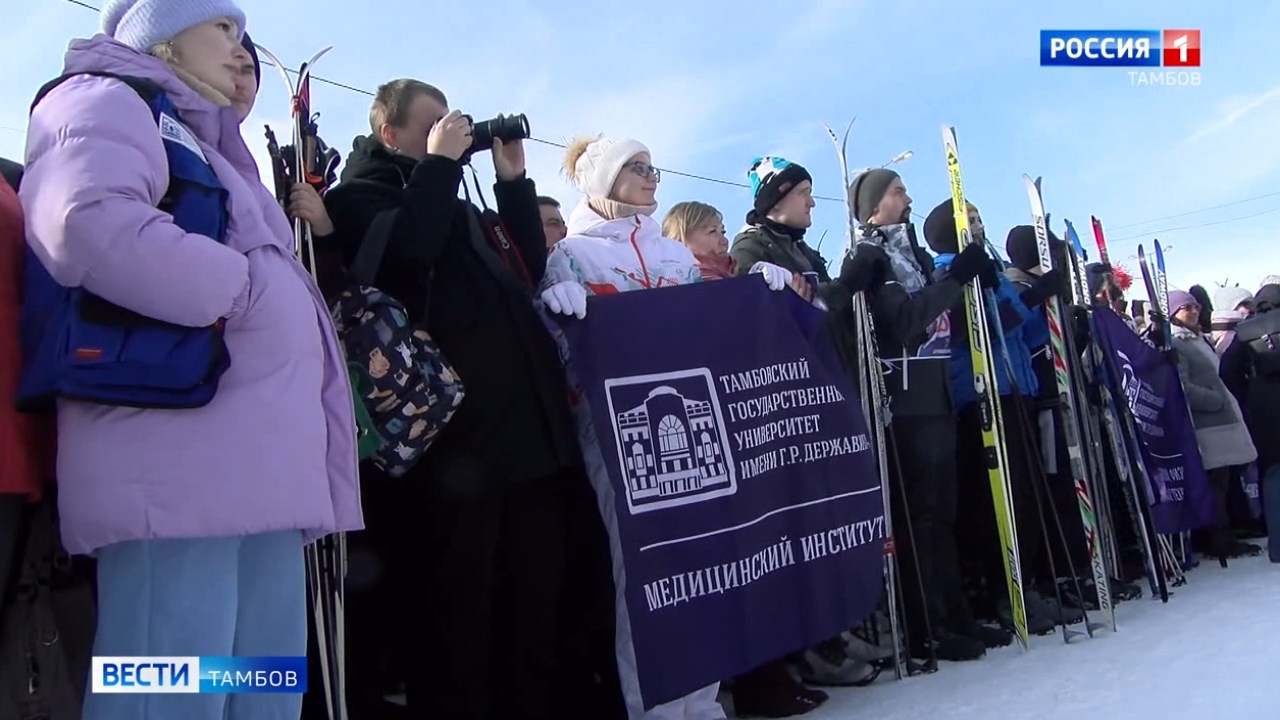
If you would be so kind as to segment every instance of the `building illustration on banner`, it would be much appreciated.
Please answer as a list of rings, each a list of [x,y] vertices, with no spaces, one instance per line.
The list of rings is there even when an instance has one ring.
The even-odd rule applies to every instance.
[[[636,514],[695,503],[734,494],[737,489],[735,469],[726,426],[711,373],[705,367],[668,373],[610,379],[605,385],[618,455],[618,462],[630,513]]]

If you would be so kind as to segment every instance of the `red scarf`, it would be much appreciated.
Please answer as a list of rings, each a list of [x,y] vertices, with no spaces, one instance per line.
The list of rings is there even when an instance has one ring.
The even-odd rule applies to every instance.
[[[697,257],[698,266],[704,281],[708,281],[733,278],[736,274],[736,263],[729,254]]]

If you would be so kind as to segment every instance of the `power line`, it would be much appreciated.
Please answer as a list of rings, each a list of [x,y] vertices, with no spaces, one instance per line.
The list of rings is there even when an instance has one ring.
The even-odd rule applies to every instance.
[[[665,168],[659,168],[663,173],[728,186],[750,189],[750,184],[716,178]],[[355,86],[326,78],[312,73],[309,78],[314,81],[360,94],[370,97],[376,97],[375,93]],[[567,150],[566,144],[535,137],[529,137],[530,141]],[[65,0],[70,3],[100,13],[99,9],[80,0]],[[845,203],[844,199],[840,198],[814,195],[814,199],[827,201]],[[261,58],[260,63],[274,67],[276,64],[265,58]],[[291,75],[299,75],[296,70],[289,68],[281,68]]]
[[[1150,237],[1171,232],[1214,226],[1249,219],[1276,212],[1280,212],[1280,205],[1269,209],[1245,215],[1199,224],[1176,227],[1164,228],[1139,234],[1115,238],[1113,242],[1119,242]]]
[[[1158,221],[1178,218],[1247,203],[1271,197],[1280,196],[1280,192],[1272,192],[1261,195],[1230,202],[1176,214],[1163,216],[1155,218],[1145,221],[1118,226],[1113,229],[1117,230],[1123,230],[1153,223]]]
[[[1164,216],[1138,223],[1117,226],[1114,230],[1121,230],[1140,226],[1163,220],[1178,218],[1276,196],[1280,196],[1280,191],[1254,197],[1176,214]],[[1116,242],[1144,237],[1155,234],[1210,226],[1247,219],[1279,210],[1274,209],[1230,219],[1197,225],[1164,229],[1116,239]],[[660,168],[663,173],[700,181],[732,187],[750,189],[750,184],[717,178],[665,168]],[[375,92],[313,74],[309,76],[314,81],[370,97],[375,97]],[[530,136],[529,141],[563,149],[568,148],[565,144]],[[68,3],[100,13],[100,9],[80,0],[64,0]],[[813,199],[831,202],[846,203],[846,199],[828,196],[813,195]],[[296,70],[289,68],[281,68],[290,75],[299,75]],[[275,67],[274,63],[266,59],[260,59],[263,64]],[[911,212],[914,216],[924,219],[922,214]],[[7,130],[16,129],[0,126]]]

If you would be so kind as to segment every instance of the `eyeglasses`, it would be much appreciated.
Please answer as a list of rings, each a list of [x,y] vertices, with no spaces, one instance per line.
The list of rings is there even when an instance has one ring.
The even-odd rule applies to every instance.
[[[661,173],[660,169],[650,164],[634,161],[627,164],[625,167],[629,167],[632,171],[641,177],[646,179],[652,176],[655,181],[660,182],[661,178]]]

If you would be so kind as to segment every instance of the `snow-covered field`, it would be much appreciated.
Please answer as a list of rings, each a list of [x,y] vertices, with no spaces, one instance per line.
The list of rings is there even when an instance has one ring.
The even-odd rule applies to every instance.
[[[1205,720],[1280,720],[1280,565],[1271,564],[1265,555],[1232,561],[1227,570],[1208,560],[1189,573],[1187,585],[1173,591],[1167,606],[1147,597],[1117,605],[1117,634],[1102,630],[1064,646],[1061,635],[1032,638],[1032,648],[1025,653],[1015,646],[991,652],[982,660],[969,663],[942,663],[938,673],[896,681],[889,672],[869,688],[830,690],[831,700],[805,720]]]

